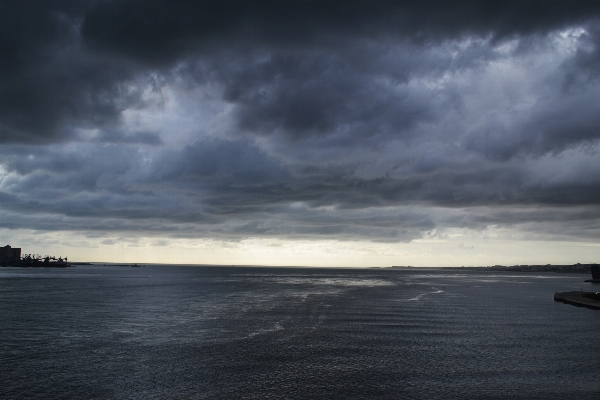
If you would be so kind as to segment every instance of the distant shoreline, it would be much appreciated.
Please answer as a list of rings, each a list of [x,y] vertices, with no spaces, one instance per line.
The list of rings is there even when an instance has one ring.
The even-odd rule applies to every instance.
[[[549,264],[541,265],[521,265],[505,266],[501,265],[487,266],[438,267],[428,266],[375,266],[355,267],[341,266],[337,267],[331,266],[306,266],[246,265],[216,264],[188,264],[146,263],[94,262],[96,261],[87,262],[82,261],[68,263],[73,266],[97,266],[142,267],[163,265],[168,266],[212,267],[273,268],[299,268],[322,269],[380,269],[384,270],[399,269],[407,269],[411,270],[422,269],[473,270],[483,272],[487,271],[500,272],[522,272],[537,273],[542,272],[565,273],[590,274],[590,266],[598,264],[586,264],[556,265]]]
[[[536,272],[571,273],[590,274],[590,269],[593,264],[581,264],[566,265],[553,265],[549,264],[541,265],[524,265],[504,266],[500,265],[488,266],[449,267],[439,267],[441,268],[457,270],[495,271],[494,272],[500,271],[519,272]],[[404,268],[420,268],[422,267],[404,266],[392,266],[391,268],[397,269]]]

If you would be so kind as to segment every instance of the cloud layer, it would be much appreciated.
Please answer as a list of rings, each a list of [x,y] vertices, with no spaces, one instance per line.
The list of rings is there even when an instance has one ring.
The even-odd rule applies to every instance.
[[[512,227],[533,238],[585,241],[599,238],[600,200],[600,5],[596,2],[408,2],[268,1],[160,2],[156,1],[38,2],[1,1],[0,8],[0,227],[45,230],[128,232],[157,236],[225,238],[265,237],[405,242],[457,228],[481,232],[490,227]]]

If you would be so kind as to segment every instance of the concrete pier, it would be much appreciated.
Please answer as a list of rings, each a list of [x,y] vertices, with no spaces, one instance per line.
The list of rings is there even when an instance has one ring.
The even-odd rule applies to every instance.
[[[555,293],[553,300],[581,307],[600,310],[600,296],[593,292],[573,291],[571,292],[565,292]]]

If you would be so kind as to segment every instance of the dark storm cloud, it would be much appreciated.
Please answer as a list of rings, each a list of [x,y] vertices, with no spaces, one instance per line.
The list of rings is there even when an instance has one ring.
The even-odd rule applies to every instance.
[[[248,1],[207,1],[199,2],[177,1],[148,1],[142,8],[137,1],[114,1],[100,2],[86,14],[82,32],[89,45],[108,52],[138,59],[154,64],[172,63],[187,52],[210,51],[223,44],[294,46],[311,46],[323,44],[328,34],[355,37],[398,35],[421,41],[446,38],[465,33],[493,36],[499,38],[515,34],[528,34],[546,31],[569,23],[578,22],[597,12],[600,7],[595,1],[574,2],[558,1],[427,1]]]
[[[597,159],[600,134],[600,2],[526,1],[479,2],[255,1],[166,2],[150,1],[33,2],[1,1],[0,8],[0,196],[4,227],[20,226],[42,229],[161,231],[180,237],[269,235],[291,237],[365,238],[374,240],[409,241],[441,226],[483,229],[489,225],[531,224],[532,229],[552,230],[570,220],[577,225],[568,230],[574,237],[599,236],[583,222],[597,221],[600,198],[600,167]],[[517,215],[493,210],[509,206],[537,208]],[[531,58],[562,60],[543,72]],[[564,35],[576,37],[577,49],[557,48]],[[447,207],[449,217],[434,216],[433,207]],[[566,206],[581,208],[579,215],[564,210]],[[457,210],[462,207],[478,209],[471,214]]]
[[[269,70],[272,74],[257,73],[262,79],[252,80],[243,78],[230,84],[227,88],[228,100],[238,105],[236,115],[239,130],[268,134],[276,133],[294,140],[315,136],[329,135],[345,128],[344,141],[364,141],[377,133],[401,134],[417,122],[431,120],[431,104],[434,100],[412,95],[405,87],[400,86],[390,90],[390,80],[383,80],[374,74],[379,71],[360,71],[351,62],[327,53],[315,54],[306,51],[302,57],[294,56],[282,57],[264,62],[258,68]],[[401,85],[406,80],[392,82]]]
[[[135,78],[136,71],[129,66],[108,60],[103,60],[82,49],[79,30],[83,16],[89,6],[82,2],[35,2],[3,1],[0,5],[0,74],[0,142],[21,142],[40,143],[64,139],[70,136],[71,129],[77,127],[97,128],[107,126],[119,118],[122,110],[140,103],[140,93],[122,84]]]
[[[600,138],[600,105],[594,100],[598,95],[598,91],[592,89],[598,84],[586,79],[587,88],[571,89],[567,93],[563,89],[561,80],[566,77],[558,75],[555,83],[549,83],[547,96],[538,100],[528,116],[527,120],[519,121],[490,118],[485,125],[475,131],[470,132],[464,139],[464,144],[467,149],[479,152],[491,158],[506,159],[519,155],[540,155],[550,152],[559,152],[571,146],[586,143],[591,143]],[[570,73],[577,73],[575,69]]]
[[[70,2],[34,2],[2,1],[0,30],[1,76],[0,141],[37,141],[65,137],[65,125],[99,126],[118,119],[123,109],[139,99],[132,93],[127,93],[122,84],[146,69],[118,59],[123,58],[156,67],[170,65],[190,56],[212,54],[223,47],[244,52],[254,48],[331,48],[358,38],[410,39],[425,43],[429,40],[443,40],[463,34],[490,35],[497,39],[513,35],[537,33],[578,22],[598,12],[598,2],[462,2],[266,1],[147,2],[129,1]],[[314,98],[325,101],[327,97],[300,95],[289,107],[300,105],[298,115],[288,115],[281,123],[294,128],[308,117],[319,117],[315,110],[308,108]],[[315,127],[328,126],[336,121],[321,119]],[[228,96],[235,95],[235,88],[231,88]]]
[[[123,132],[115,130],[102,130],[97,136],[92,139],[92,141],[100,143],[111,143],[134,144],[142,144],[154,146],[162,144],[162,141],[159,134],[155,132],[133,132],[126,134]]]
[[[224,99],[238,105],[236,113],[239,128],[262,134],[275,132],[296,139],[308,136],[332,134],[335,129],[349,125],[352,132],[339,140],[350,141],[355,134],[359,140],[384,130],[401,134],[412,124],[432,118],[431,111],[424,103],[432,100],[410,98],[405,94],[382,90],[381,75],[399,84],[415,73],[446,71],[451,60],[420,60],[414,63],[396,60],[392,68],[382,62],[369,65],[370,57],[380,58],[382,54],[369,54],[360,44],[361,40],[407,40],[421,44],[446,40],[463,35],[489,37],[497,41],[510,36],[539,34],[587,19],[600,9],[596,2],[400,2],[278,1],[264,2],[242,1],[203,2],[148,2],[143,8],[136,2],[100,2],[86,13],[82,28],[83,41],[92,49],[141,62],[153,67],[171,65],[194,55],[215,56],[224,48],[243,54],[262,48],[272,57],[269,61],[241,67],[246,60],[233,59],[234,65],[225,65],[226,74],[210,74],[225,84]],[[512,146],[532,146],[528,137]],[[482,59],[471,53],[469,62]],[[515,151],[508,148],[503,152],[511,155]],[[485,146],[475,143],[474,148]]]

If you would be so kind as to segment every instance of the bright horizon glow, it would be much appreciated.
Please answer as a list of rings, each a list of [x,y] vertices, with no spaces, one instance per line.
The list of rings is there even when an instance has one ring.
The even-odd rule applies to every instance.
[[[110,239],[87,237],[68,232],[31,232],[23,230],[0,230],[0,244],[23,248],[22,252],[66,257],[73,262],[143,263],[164,264],[289,266],[324,267],[388,267],[393,266],[444,267],[510,265],[596,263],[600,257],[600,244],[588,242],[521,240],[455,237],[421,239],[406,243],[380,243],[376,242],[321,240],[317,241],[258,238],[249,238],[236,241],[227,241],[208,239],[162,239],[155,237],[138,237],[114,236]]]

